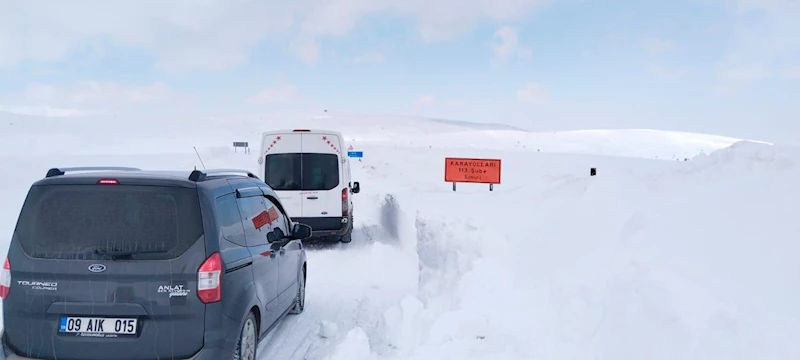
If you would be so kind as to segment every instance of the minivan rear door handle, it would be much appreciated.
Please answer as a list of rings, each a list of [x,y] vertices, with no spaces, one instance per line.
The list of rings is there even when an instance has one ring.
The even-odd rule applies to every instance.
[[[315,200],[319,198],[316,196],[310,196],[306,198],[308,199]]]

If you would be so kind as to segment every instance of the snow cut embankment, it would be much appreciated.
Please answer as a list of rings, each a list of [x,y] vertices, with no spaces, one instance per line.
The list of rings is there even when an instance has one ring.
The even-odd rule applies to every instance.
[[[404,211],[416,214],[414,225],[419,277],[418,289],[381,314],[379,322],[354,330],[340,345],[338,355],[356,357],[419,359],[733,359],[786,359],[800,356],[800,348],[793,334],[800,334],[800,283],[794,275],[800,272],[798,233],[800,208],[800,174],[796,149],[753,143],[740,143],[689,162],[664,162],[664,167],[648,176],[633,178],[622,172],[581,180],[581,186],[566,192],[546,193],[545,189],[527,188],[511,193],[497,193],[462,203],[439,192],[401,198]],[[537,201],[547,194],[547,201]]]

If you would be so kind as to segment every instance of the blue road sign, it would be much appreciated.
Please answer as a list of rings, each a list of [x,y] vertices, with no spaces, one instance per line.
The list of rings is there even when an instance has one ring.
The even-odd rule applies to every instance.
[[[363,156],[363,151],[348,151],[348,157],[357,158],[362,158]]]

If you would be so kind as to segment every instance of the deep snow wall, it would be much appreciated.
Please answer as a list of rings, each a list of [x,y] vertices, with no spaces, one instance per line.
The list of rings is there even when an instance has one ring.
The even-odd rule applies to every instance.
[[[386,310],[377,326],[353,328],[330,357],[432,359],[785,359],[800,356],[800,347],[795,340],[800,331],[800,293],[796,274],[800,272],[796,236],[800,229],[798,154],[796,149],[749,143],[741,143],[689,162],[666,163],[657,169],[645,169],[623,159],[600,168],[599,177],[572,171],[572,165],[557,166],[548,155],[524,160],[543,166],[529,168],[526,180],[498,186],[493,193],[473,187],[454,193],[432,183],[421,189],[399,189],[393,195],[405,214],[408,233],[418,260],[418,284],[417,290]],[[388,180],[401,168],[372,169]]]

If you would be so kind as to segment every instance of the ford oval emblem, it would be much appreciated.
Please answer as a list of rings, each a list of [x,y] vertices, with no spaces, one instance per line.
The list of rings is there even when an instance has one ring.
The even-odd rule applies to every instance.
[[[93,264],[88,267],[88,269],[89,271],[97,273],[102,272],[106,270],[106,266],[102,264]]]

